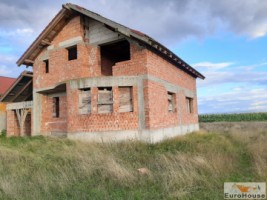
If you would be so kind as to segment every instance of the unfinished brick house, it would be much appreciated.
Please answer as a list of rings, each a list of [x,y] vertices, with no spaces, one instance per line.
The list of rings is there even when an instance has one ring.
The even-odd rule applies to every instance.
[[[65,135],[69,138],[93,141],[116,141],[130,139],[156,142],[166,138],[194,131],[199,129],[198,122],[197,96],[196,89],[196,78],[204,79],[204,76],[194,69],[164,46],[148,36],[140,32],[121,25],[76,5],[66,3],[59,12],[16,63],[20,65],[33,66],[33,90],[32,119],[32,135]],[[8,134],[13,132],[8,130]]]

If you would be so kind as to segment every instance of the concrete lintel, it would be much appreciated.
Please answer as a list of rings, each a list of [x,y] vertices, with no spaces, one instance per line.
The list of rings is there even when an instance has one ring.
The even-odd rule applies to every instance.
[[[44,91],[50,90],[56,88],[54,86],[52,87],[48,87],[39,89],[35,89],[35,92],[38,93]]]
[[[73,80],[70,81],[70,87],[73,89],[78,89],[92,87],[104,87],[111,86],[109,87],[116,86],[130,86],[137,85],[138,81],[139,80],[137,76],[112,76],[108,77],[99,77],[85,78]]]
[[[49,59],[49,55],[48,51],[45,51],[41,58],[39,59],[43,61],[45,60],[48,60]]]
[[[147,80],[159,83],[165,87],[167,91],[168,90],[170,92],[176,93],[181,90],[183,89],[181,87],[170,83],[166,81],[151,75],[147,75]]]
[[[61,93],[57,93],[49,94],[48,97],[57,97],[66,96],[66,92],[59,92]]]
[[[182,91],[184,91],[185,95],[192,98],[196,96],[196,92],[190,90],[186,88],[181,87],[168,82],[169,81],[166,81],[151,75],[146,75],[145,79],[159,83],[165,87],[166,89],[167,90],[171,92],[176,93]]]
[[[73,46],[81,42],[83,42],[83,38],[80,36],[76,37],[75,37],[71,39],[61,42],[60,42],[58,46],[62,48],[65,48]]]
[[[184,93],[186,97],[194,98],[196,95],[193,91],[188,90],[184,90]]]
[[[31,108],[33,107],[33,101],[26,101],[22,102],[18,102],[12,103],[8,103],[6,107],[7,110],[24,109]]]
[[[47,47],[47,50],[53,50],[54,49],[54,45],[51,45]]]
[[[120,35],[121,36],[116,36],[102,40],[99,40],[95,42],[89,42],[90,45],[100,45],[112,42],[115,41],[113,42],[126,38],[124,36]]]

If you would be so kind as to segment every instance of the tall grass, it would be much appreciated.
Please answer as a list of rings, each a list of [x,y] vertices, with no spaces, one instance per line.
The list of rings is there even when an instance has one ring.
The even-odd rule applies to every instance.
[[[105,144],[75,142],[64,139],[56,139],[39,137],[25,138],[0,138],[0,199],[21,199],[25,200],[60,199],[213,199],[223,199],[223,182],[228,181],[267,181],[266,167],[267,163],[266,148],[267,133],[253,133],[247,134],[246,139],[239,139],[243,136],[239,133],[218,134],[202,132],[191,134],[156,144],[146,144],[139,142],[128,142]],[[150,173],[142,175],[138,172],[138,168],[147,168]]]
[[[227,122],[232,122],[249,121],[267,121],[267,113],[239,113],[235,114],[211,114],[199,115],[199,121],[202,122],[222,122],[220,121]]]

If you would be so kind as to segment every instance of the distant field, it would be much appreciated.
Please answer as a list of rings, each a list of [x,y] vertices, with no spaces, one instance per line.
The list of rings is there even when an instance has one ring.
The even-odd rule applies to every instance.
[[[202,122],[233,122],[250,121],[267,121],[267,113],[241,113],[239,114],[211,114],[199,115],[199,121]]]
[[[174,199],[185,200],[223,200],[223,182],[252,182],[267,182],[267,132],[253,127],[253,131],[249,131],[246,126],[240,133],[236,128],[231,126],[224,133],[227,123],[221,126],[219,132],[207,130],[172,139],[158,144],[147,144],[139,142],[127,142],[107,144],[85,143],[72,141],[65,139],[57,139],[41,137],[8,138],[0,136],[0,200],[45,200],[49,199],[56,200],[62,199],[75,200],[102,200],[123,199],[130,200],[154,200],[162,199],[170,200]],[[138,168],[145,168],[149,170],[148,174],[143,175],[138,172]],[[213,127],[215,123],[211,123]]]

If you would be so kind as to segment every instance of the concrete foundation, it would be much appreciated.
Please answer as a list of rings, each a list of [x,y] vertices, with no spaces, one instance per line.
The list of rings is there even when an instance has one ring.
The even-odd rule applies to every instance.
[[[199,124],[190,124],[186,125],[166,128],[165,128],[150,130],[140,130],[142,131],[134,130],[117,131],[95,132],[83,132],[71,133],[67,134],[67,138],[77,140],[89,142],[116,142],[129,140],[130,141],[141,141],[149,143],[155,143],[171,138],[193,132],[199,130]]]

